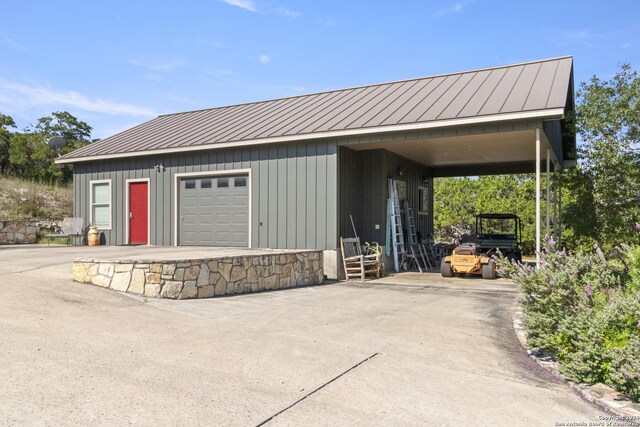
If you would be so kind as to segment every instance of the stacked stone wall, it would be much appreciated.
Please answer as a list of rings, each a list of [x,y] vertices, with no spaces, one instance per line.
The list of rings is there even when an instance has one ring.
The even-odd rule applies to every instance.
[[[0,245],[36,243],[36,229],[37,231],[36,221],[0,221]]]
[[[195,260],[143,261],[128,260],[120,261],[111,261],[84,259],[73,261],[73,281],[87,283],[115,290],[153,298],[187,299],[192,298],[203,298],[321,284],[324,276],[323,259],[322,251],[302,251],[300,252],[281,252],[264,255],[252,255]]]

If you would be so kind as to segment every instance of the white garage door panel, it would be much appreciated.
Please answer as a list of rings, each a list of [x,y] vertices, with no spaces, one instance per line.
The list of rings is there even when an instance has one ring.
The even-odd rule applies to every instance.
[[[226,176],[222,177],[185,178],[180,181],[179,209],[180,213],[180,245],[232,246],[247,247],[248,243],[249,199],[247,181],[249,177]]]

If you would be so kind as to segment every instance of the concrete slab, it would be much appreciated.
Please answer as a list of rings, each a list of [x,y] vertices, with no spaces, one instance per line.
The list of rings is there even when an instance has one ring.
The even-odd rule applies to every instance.
[[[441,283],[435,278],[414,283],[406,275],[363,284],[353,282],[205,300],[148,300],[70,281],[70,260],[84,255],[88,248],[20,248],[0,251],[0,424],[183,425],[256,425],[268,419],[270,425],[553,425],[557,422],[597,422],[601,411],[576,397],[563,383],[542,372],[520,347],[510,323],[517,292],[498,282],[458,279],[461,284]]]
[[[288,250],[260,249],[225,247],[198,247],[180,246],[176,247],[158,246],[101,246],[91,247],[87,246],[83,253],[82,257],[87,258],[117,260],[140,259],[150,259],[160,261],[171,260],[194,259],[265,255],[269,254],[295,252]]]
[[[365,281],[365,283],[371,284],[378,284],[412,286],[434,288],[445,288],[454,290],[483,291],[499,291],[513,293],[517,293],[519,288],[511,281],[506,279],[500,278],[493,280],[486,280],[476,275],[459,276],[448,278],[442,277],[439,272],[417,273],[419,272],[401,272],[399,273],[393,273],[379,279]]]

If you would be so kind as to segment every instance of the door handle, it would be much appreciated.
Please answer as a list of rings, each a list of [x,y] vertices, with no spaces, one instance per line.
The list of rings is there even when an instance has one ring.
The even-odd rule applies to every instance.
[[[129,212],[129,218],[132,219],[133,217],[133,213],[131,212]]]

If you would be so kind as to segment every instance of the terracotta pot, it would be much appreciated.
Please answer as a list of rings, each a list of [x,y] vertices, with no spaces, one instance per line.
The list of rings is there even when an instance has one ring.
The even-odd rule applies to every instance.
[[[89,231],[88,234],[88,245],[91,246],[96,246],[100,245],[100,233],[97,228],[96,226],[91,226]]]

